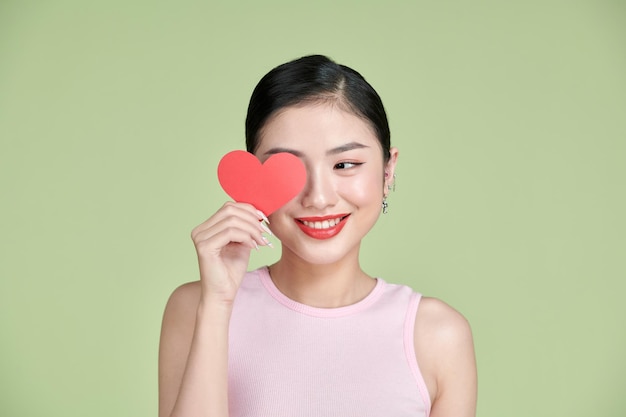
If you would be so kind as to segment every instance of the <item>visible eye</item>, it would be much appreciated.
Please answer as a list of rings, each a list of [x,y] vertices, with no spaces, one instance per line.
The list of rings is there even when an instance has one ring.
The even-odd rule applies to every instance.
[[[363,163],[361,162],[339,162],[341,163],[337,163],[334,167],[334,169],[341,170],[343,170],[357,167],[358,166],[363,165]]]

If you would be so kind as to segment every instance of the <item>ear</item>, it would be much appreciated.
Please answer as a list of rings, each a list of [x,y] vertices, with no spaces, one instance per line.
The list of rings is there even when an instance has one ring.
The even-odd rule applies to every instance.
[[[397,162],[399,152],[397,148],[393,147],[390,150],[390,157],[384,168],[384,186],[383,193],[385,198],[392,187],[395,180],[394,173],[395,175],[395,169]]]

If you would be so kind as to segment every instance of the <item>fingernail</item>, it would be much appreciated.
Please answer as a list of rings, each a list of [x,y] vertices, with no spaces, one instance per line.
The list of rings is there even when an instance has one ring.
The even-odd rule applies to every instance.
[[[268,224],[270,224],[269,220],[265,214],[259,210],[257,210],[258,215]]]
[[[256,250],[259,251],[259,247],[257,243],[255,242],[257,241],[253,241],[254,245]]]
[[[271,236],[273,235],[273,234],[269,228],[265,223],[259,223],[262,229]]]
[[[268,246],[271,248],[274,248],[273,244],[265,237],[262,237],[263,240],[266,244]]]

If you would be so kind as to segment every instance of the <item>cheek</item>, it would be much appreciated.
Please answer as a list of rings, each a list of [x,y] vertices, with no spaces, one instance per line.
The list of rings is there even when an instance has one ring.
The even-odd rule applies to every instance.
[[[339,188],[346,198],[350,199],[356,204],[366,204],[373,201],[377,202],[382,199],[383,191],[383,180],[379,172],[372,173],[368,172],[353,177],[345,178],[339,186]]]

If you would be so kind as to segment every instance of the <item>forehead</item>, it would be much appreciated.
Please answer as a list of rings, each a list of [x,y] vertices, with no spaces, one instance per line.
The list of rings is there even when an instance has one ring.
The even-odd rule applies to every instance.
[[[323,103],[286,107],[270,118],[261,131],[257,154],[261,154],[271,148],[281,147],[299,150],[310,153],[318,151],[322,152],[328,149],[352,142],[357,142],[380,153],[381,146],[370,124],[362,118],[331,103]]]

